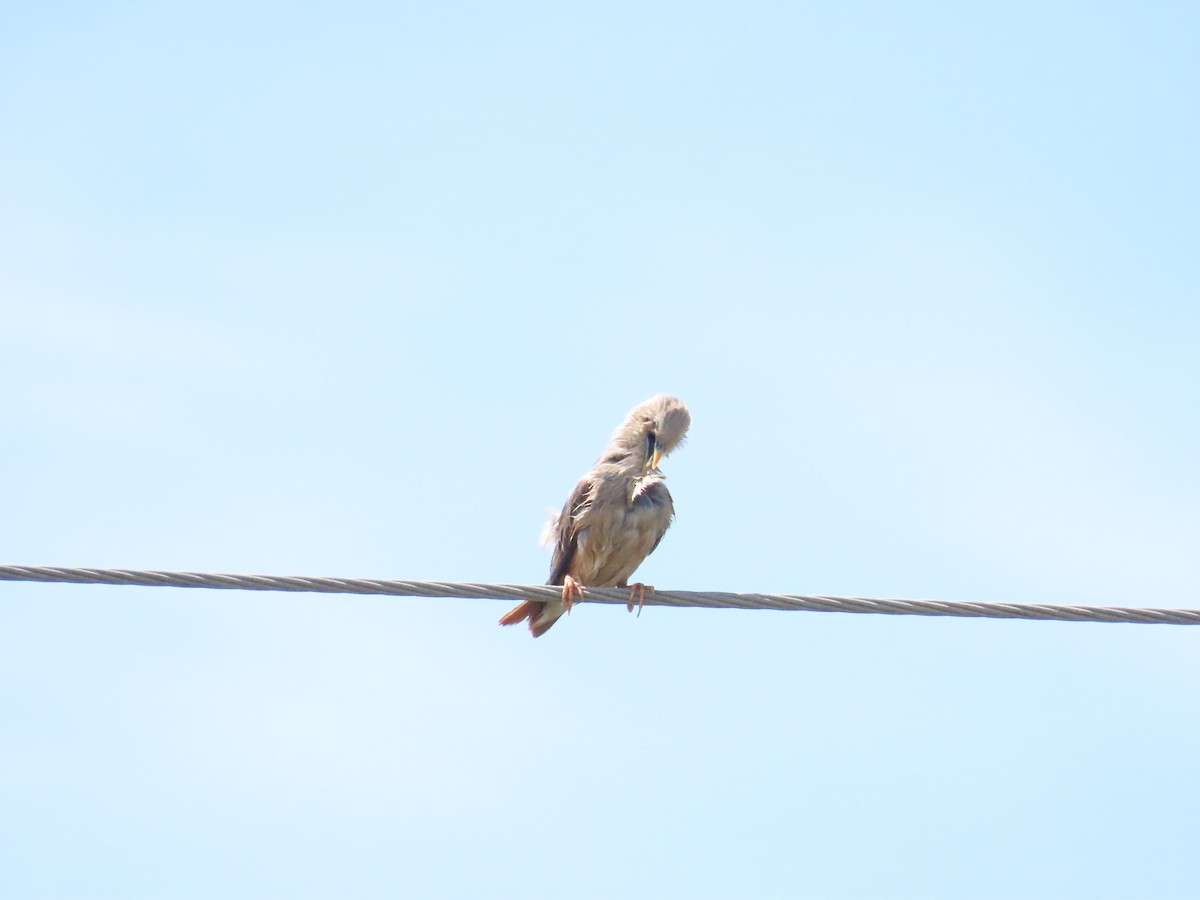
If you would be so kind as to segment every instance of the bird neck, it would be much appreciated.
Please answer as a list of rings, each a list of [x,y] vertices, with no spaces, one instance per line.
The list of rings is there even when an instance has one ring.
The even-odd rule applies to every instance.
[[[665,478],[659,470],[654,470],[644,475],[639,475],[633,480],[629,503],[633,504],[648,491],[656,485],[662,482]]]

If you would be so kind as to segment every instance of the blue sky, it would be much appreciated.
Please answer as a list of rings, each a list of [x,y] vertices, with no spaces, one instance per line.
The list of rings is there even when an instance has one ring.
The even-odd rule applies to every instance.
[[[687,445],[664,463],[679,519],[638,577],[664,588],[1160,606],[1200,606],[1197,388],[1200,384],[1198,14],[1191,4],[1010,4],[989,11],[947,4],[278,5],[213,3],[8,6],[0,32],[0,372],[4,563],[530,583],[547,576],[538,532],[632,405],[661,390],[687,400],[695,420]],[[2,897],[1195,897],[1199,655],[1193,629],[759,612],[583,607],[540,640],[496,625],[503,603],[10,584],[0,586],[0,889]]]

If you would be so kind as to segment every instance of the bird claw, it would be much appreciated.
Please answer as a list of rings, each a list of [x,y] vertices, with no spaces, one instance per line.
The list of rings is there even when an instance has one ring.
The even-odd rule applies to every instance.
[[[570,615],[571,610],[575,602],[580,602],[583,598],[583,588],[580,582],[568,574],[564,580],[562,592],[562,603],[567,615]]]
[[[627,604],[627,612],[633,612],[634,606],[634,596],[637,595],[637,615],[639,618],[644,605],[645,594],[648,590],[653,598],[654,588],[643,584],[639,582],[629,586],[630,594],[630,598]]]

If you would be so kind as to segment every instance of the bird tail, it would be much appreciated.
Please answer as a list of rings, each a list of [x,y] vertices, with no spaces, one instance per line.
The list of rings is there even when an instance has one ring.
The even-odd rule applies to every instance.
[[[508,612],[499,620],[500,624],[505,626],[518,624],[528,618],[530,633],[536,638],[545,633],[561,615],[561,611],[556,614],[547,614],[547,604],[540,601],[526,600]]]
[[[527,618],[535,618],[541,611],[543,604],[536,601],[528,600],[523,602],[507,613],[500,619],[499,624],[506,626],[517,624],[523,621]]]

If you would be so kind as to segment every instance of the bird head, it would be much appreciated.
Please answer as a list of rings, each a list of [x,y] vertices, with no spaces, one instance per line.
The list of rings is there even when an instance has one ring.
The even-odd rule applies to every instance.
[[[647,400],[631,411],[613,437],[612,446],[620,451],[622,456],[640,466],[643,475],[656,470],[662,458],[666,457],[682,443],[690,424],[690,414],[682,401],[669,395],[661,394]]]

